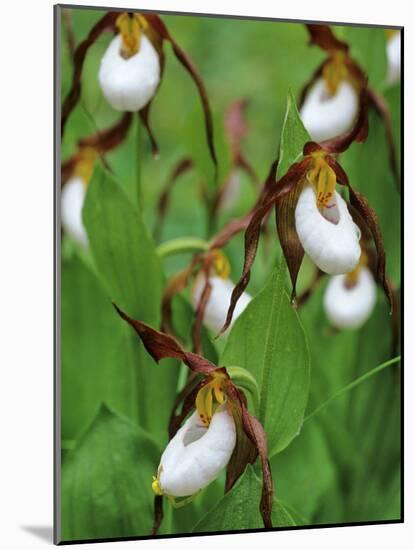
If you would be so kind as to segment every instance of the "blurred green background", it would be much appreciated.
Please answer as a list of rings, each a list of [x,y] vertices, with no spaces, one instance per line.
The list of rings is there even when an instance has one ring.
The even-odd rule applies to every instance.
[[[150,476],[155,470],[167,439],[166,424],[178,381],[178,365],[155,367],[113,312],[110,299],[115,297],[101,262],[63,236],[62,250],[61,321],[62,347],[62,416],[63,462],[62,507],[63,539],[147,535],[140,522],[124,519],[138,516],[150,524],[152,500],[132,504],[130,495],[150,491]],[[393,365],[333,402],[326,410],[305,423],[298,437],[271,461],[277,497],[291,506],[304,524],[315,524],[391,520],[400,518],[400,367]],[[301,89],[325,56],[317,47],[309,47],[306,29],[303,24],[167,15],[161,17],[176,40],[195,62],[207,87],[215,121],[215,138],[220,164],[220,183],[229,170],[229,151],[223,132],[223,117],[231,101],[249,99],[247,115],[250,130],[242,149],[263,181],[277,153],[289,89],[298,98]],[[135,121],[124,144],[107,156],[117,182],[123,187],[132,209],[138,205],[149,244],[159,195],[172,168],[184,155],[193,157],[197,169],[183,176],[173,191],[160,242],[183,236],[206,237],[208,218],[199,191],[200,178],[212,185],[213,172],[207,149],[200,101],[193,83],[165,43],[167,63],[162,83],[152,105],[152,125],[161,149],[160,159],[153,159],[147,137]],[[360,331],[332,332],[324,315],[321,298],[327,281],[322,282],[300,313],[311,352],[311,384],[308,413],[340,388],[391,357],[390,317],[380,288],[375,313]],[[340,159],[354,186],[365,194],[377,212],[384,237],[390,277],[397,288],[400,282],[400,199],[389,167],[384,129],[376,114],[370,113],[370,135],[365,145],[354,144]],[[112,36],[103,34],[88,52],[83,72],[81,101],[69,119],[62,144],[62,160],[75,153],[78,139],[106,127],[120,117],[102,97],[97,78],[99,62]],[[334,32],[350,42],[351,52],[367,72],[372,86],[385,95],[391,109],[396,140],[399,147],[400,87],[386,85],[386,37],[383,29],[335,27]],[[206,490],[197,502],[180,511],[168,511],[165,532],[189,532],[218,499],[223,485],[222,478]],[[271,215],[268,235],[262,238],[248,291],[254,296],[265,284],[281,252]],[[159,301],[162,280],[188,264],[189,254],[164,259],[163,274],[147,295],[146,322],[159,323],[159,302],[150,303],[153,296]],[[70,10],[76,44],[83,40],[94,23],[102,16],[101,10]],[[241,197],[230,212],[220,215],[218,228],[232,217],[243,215],[255,201],[255,191],[243,175]],[[63,100],[71,85],[72,66],[65,31],[62,27],[61,52],[61,91]],[[239,235],[226,248],[235,281],[243,263],[243,235]],[[110,455],[111,444],[125,457],[115,487],[106,474],[120,465],[116,454]],[[313,268],[306,260],[299,279],[299,290],[307,286]],[[214,361],[223,349],[222,341],[211,341],[208,352]],[[190,314],[184,299],[175,303],[183,320]],[[142,184],[142,203],[137,205],[137,164]],[[80,519],[74,509],[79,506],[91,512]],[[142,257],[145,245],[137,236],[137,254]],[[93,517],[91,510],[100,511],[100,518]],[[188,318],[183,331],[188,333]],[[126,506],[131,514],[121,513]]]

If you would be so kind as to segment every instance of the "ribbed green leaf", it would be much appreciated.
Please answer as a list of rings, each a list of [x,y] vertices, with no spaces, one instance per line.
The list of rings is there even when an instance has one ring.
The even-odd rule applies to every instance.
[[[68,452],[62,467],[62,524],[61,539],[64,541],[150,535],[153,518],[153,494],[151,488],[151,477],[156,470],[160,452],[153,440],[141,429],[135,426],[127,420],[114,414],[107,407],[103,406],[92,424],[73,451]]]
[[[261,492],[261,483],[255,474],[252,467],[248,466],[244,474],[234,486],[230,492],[223,496],[213,509],[208,512],[195,526],[193,530],[194,533],[217,531],[230,531],[235,530],[258,529],[263,528],[263,522],[260,514],[259,507]],[[275,499],[273,503],[272,518],[273,527],[279,527],[294,526],[295,522],[292,517],[287,511],[282,504]]]
[[[250,371],[257,380],[260,390],[259,418],[264,426],[268,438],[269,456],[275,454],[285,448],[300,431],[309,391],[310,364],[309,353],[304,332],[296,312],[292,307],[284,289],[286,274],[286,265],[282,262],[273,273],[267,285],[252,301],[236,322],[229,336],[221,361],[221,365],[239,365]]]

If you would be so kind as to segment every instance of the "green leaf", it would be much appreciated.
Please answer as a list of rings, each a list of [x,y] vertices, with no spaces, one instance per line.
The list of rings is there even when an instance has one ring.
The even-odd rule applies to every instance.
[[[103,406],[95,419],[74,450],[68,453],[62,465],[61,537],[64,541],[150,535],[153,519],[153,494],[151,488],[151,477],[156,470],[160,454],[158,447],[144,431]]]
[[[237,530],[258,529],[263,528],[263,521],[259,510],[259,506],[261,494],[261,482],[255,474],[253,468],[249,465],[243,475],[234,486],[231,491],[224,495],[214,508],[207,513],[195,526],[193,530],[194,533],[217,531],[230,531]],[[272,519],[273,527],[295,526],[295,522],[281,503],[274,499],[272,513]]]
[[[311,138],[304,126],[300,117],[292,91],[290,89],[287,99],[287,104],[285,116],[282,129],[279,156],[279,161],[277,171],[277,179],[280,179],[287,171],[290,166],[301,158],[303,149],[306,142],[311,141]]]
[[[62,438],[73,439],[92,421],[103,401],[107,402],[111,407],[133,419],[137,418],[138,385],[136,380],[137,370],[134,364],[130,362],[125,344],[125,331],[114,312],[112,306],[96,276],[78,255],[74,254],[71,258],[62,262],[61,275],[61,333],[62,389],[61,422]]]
[[[286,272],[286,267],[283,261],[273,273],[267,285],[251,302],[236,322],[229,336],[220,364],[225,365],[238,365],[250,371],[256,379],[260,389],[259,419],[264,426],[268,438],[269,456],[273,455],[285,448],[300,431],[308,398],[310,375],[310,362],[308,348],[304,332],[296,312],[291,306],[284,288]]]
[[[154,245],[142,220],[140,213],[130,201],[124,191],[114,180],[111,175],[98,166],[88,190],[83,211],[84,222],[87,230],[91,249],[98,271],[108,291],[108,307],[112,299],[130,315],[153,326],[159,325],[162,284],[162,273],[160,263]],[[137,392],[138,423],[164,442],[166,441],[168,420],[175,397],[178,377],[178,362],[169,361],[159,366],[150,358],[133,332],[118,317],[114,310],[114,316],[123,328],[124,340],[123,345],[130,365],[135,366],[136,372],[132,381],[129,377],[128,382],[135,385]]]
[[[83,216],[89,239],[92,253],[97,267],[108,289],[111,298],[130,315],[152,325],[158,325],[159,320],[162,285],[162,272],[159,259],[156,253],[154,245],[142,220],[140,213],[130,201],[124,191],[114,180],[110,174],[99,166],[97,166],[85,200]]]

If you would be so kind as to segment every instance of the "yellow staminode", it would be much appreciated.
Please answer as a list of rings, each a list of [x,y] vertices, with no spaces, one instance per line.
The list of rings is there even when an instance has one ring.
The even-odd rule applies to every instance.
[[[348,78],[348,70],[345,63],[346,55],[343,51],[335,51],[331,54],[330,58],[324,66],[322,70],[322,75],[326,83],[326,85],[330,93],[333,95],[337,92],[339,86],[344,79]]]
[[[216,275],[224,279],[228,278],[230,274],[230,264],[226,256],[219,250],[215,249],[212,253],[213,257],[213,265]]]
[[[157,477],[153,476],[152,479],[152,484],[151,486],[153,491],[155,495],[159,496],[163,494],[159,481]]]
[[[318,210],[322,210],[327,207],[331,203],[336,187],[336,175],[333,169],[328,164],[325,159],[325,153],[317,152],[312,154],[313,158],[310,169],[307,174],[307,178],[309,182],[313,187],[316,193]]]
[[[116,26],[120,33],[122,38],[122,46],[121,55],[126,59],[132,56],[138,52],[140,48],[141,31],[146,28],[147,24],[145,19],[141,15],[137,14],[121,13],[116,20]]]
[[[224,390],[224,383],[227,377],[223,372],[213,373],[213,380],[208,383],[199,390],[196,399],[196,408],[203,424],[207,426],[209,425],[216,407],[226,401],[226,396]]]
[[[88,184],[92,176],[97,156],[97,153],[95,149],[91,147],[83,147],[79,152],[79,159],[76,165],[74,172],[75,175],[81,178],[85,185]]]

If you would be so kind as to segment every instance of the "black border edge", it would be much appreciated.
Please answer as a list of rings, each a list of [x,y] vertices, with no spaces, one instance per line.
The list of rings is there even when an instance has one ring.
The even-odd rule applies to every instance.
[[[54,117],[53,133],[54,151],[53,197],[54,201],[53,229],[54,259],[54,293],[53,297],[54,319],[54,362],[53,385],[54,390],[53,401],[53,451],[54,455],[53,474],[54,481],[53,492],[53,543],[57,545],[61,543],[61,493],[60,489],[61,473],[61,428],[60,424],[61,412],[61,394],[60,327],[60,290],[61,286],[60,273],[61,256],[60,251],[60,163],[61,144],[60,139],[61,99],[60,86],[61,79],[60,68],[61,17],[61,5],[53,5],[53,39],[54,49],[53,53],[54,69],[53,95],[54,101],[53,109]]]

